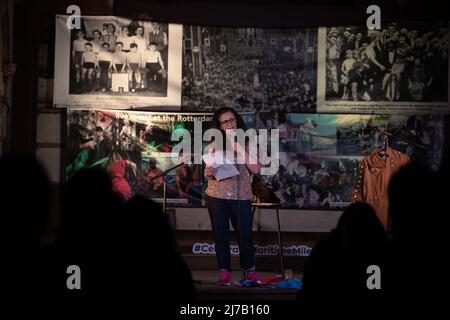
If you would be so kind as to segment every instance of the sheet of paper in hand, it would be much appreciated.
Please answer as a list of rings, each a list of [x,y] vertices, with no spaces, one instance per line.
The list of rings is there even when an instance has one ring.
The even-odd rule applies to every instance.
[[[205,163],[209,166],[211,166],[216,169],[214,176],[218,181],[226,179],[235,176],[239,175],[239,171],[237,169],[234,164],[231,164],[231,160],[224,161],[225,157],[222,152],[217,152],[215,153],[210,153],[203,155],[203,159]]]

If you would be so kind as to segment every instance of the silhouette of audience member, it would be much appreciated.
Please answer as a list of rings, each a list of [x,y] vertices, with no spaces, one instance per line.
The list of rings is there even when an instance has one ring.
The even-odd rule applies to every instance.
[[[298,299],[338,299],[349,298],[368,299],[377,298],[383,293],[376,290],[368,290],[366,283],[368,277],[367,267],[371,265],[382,265],[383,259],[383,254],[386,244],[385,232],[372,207],[365,203],[353,203],[345,210],[340,218],[336,227],[327,238],[318,242],[313,249],[304,269],[303,288],[299,295]]]
[[[64,195],[61,235],[57,252],[62,258],[55,263],[54,270],[57,275],[54,279],[57,283],[56,293],[65,298],[128,298],[157,296],[160,300],[192,300],[195,296],[195,289],[189,270],[175,248],[175,243],[167,217],[156,203],[141,197],[135,197],[124,204],[120,194],[115,192],[112,180],[107,172],[99,168],[82,169],[68,181]],[[67,290],[66,285],[67,274],[65,269],[70,265],[78,265],[81,270],[81,290]]]
[[[42,270],[42,260],[40,256],[41,241],[50,216],[50,185],[46,174],[42,166],[32,158],[27,156],[16,155],[0,159],[0,183],[1,205],[0,242],[0,253],[1,257],[0,270],[0,297],[11,298],[25,297],[29,298],[38,296],[43,289],[40,274]]]
[[[440,182],[438,176],[427,169],[413,165],[410,165],[401,169],[391,180],[388,191],[390,205],[389,210],[392,226],[392,242],[389,252],[389,263],[387,267],[386,284],[391,298],[436,298],[443,294],[448,286],[447,272],[448,268],[448,260],[445,256],[445,236],[448,226],[446,222],[446,207],[449,207],[444,202],[448,196],[448,187]]]
[[[124,280],[121,271],[124,262],[117,248],[121,247],[123,241],[120,218],[123,211],[122,200],[118,194],[114,192],[111,179],[107,172],[99,168],[90,168],[81,170],[69,179],[64,191],[61,224],[61,232],[57,251],[60,258],[55,268],[55,280],[57,284],[57,289],[63,297],[72,298],[112,298],[121,297],[126,294],[123,290]],[[68,290],[66,286],[66,280],[69,276],[66,272],[67,266],[76,265],[80,267],[81,273],[81,290]]]
[[[55,242],[43,245],[43,235],[49,221],[51,200],[50,185],[43,168],[34,159],[18,156],[0,159],[0,182],[2,199],[2,220],[0,224],[0,252],[2,259],[0,266],[0,297],[70,298],[120,298],[157,296],[157,300],[188,301],[195,299],[195,288],[189,269],[178,252],[168,218],[157,204],[143,197],[132,198],[126,205],[119,194],[115,192],[111,177],[106,171],[98,167],[81,169],[68,180],[63,189],[61,213],[61,226],[57,233]],[[78,266],[81,271],[81,290],[69,290],[67,286],[69,275],[67,268],[72,265]]]
[[[176,249],[176,244],[168,217],[162,210],[159,204],[141,196],[135,196],[126,204],[125,223],[122,228],[126,245],[124,246],[126,258],[128,265],[126,269],[127,289],[131,296],[155,296],[157,300],[189,301],[195,299],[195,288],[191,274],[186,264]]]

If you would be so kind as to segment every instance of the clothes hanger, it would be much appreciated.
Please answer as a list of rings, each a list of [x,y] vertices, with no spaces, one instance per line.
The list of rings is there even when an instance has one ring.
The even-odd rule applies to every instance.
[[[413,141],[407,139],[393,134],[387,131],[379,129],[380,128],[374,127],[369,128],[374,131],[380,132],[380,133],[384,134],[386,138],[390,137],[391,138],[405,142],[409,144],[420,148],[426,150],[428,149],[428,147],[417,143]]]
[[[386,153],[388,145],[388,135],[384,135],[384,136],[383,140],[381,144],[377,149],[379,156],[384,157]]]

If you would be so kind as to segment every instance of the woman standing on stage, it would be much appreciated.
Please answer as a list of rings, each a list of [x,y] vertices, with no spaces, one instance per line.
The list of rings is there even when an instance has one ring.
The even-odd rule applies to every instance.
[[[255,252],[252,237],[252,230],[253,214],[251,204],[252,191],[251,186],[252,174],[258,174],[260,170],[260,164],[255,160],[251,159],[246,149],[238,143],[233,144],[235,159],[239,153],[245,160],[245,164],[234,164],[239,173],[238,175],[218,181],[214,176],[217,169],[207,165],[205,169],[205,176],[208,182],[208,186],[206,190],[206,201],[210,217],[215,240],[215,248],[220,274],[218,285],[229,285],[231,281],[230,233],[229,224],[230,219],[236,233],[236,237],[239,245],[240,265],[246,276],[246,280],[261,280],[255,270]],[[216,111],[212,120],[212,127],[220,130],[225,141],[226,130],[247,129],[243,120],[233,108],[223,107]]]

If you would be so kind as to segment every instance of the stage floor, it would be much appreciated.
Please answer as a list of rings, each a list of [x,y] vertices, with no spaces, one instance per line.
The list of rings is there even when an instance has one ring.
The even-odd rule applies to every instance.
[[[216,283],[218,279],[219,273],[217,270],[191,270],[192,276],[196,284],[198,300],[288,300],[294,300],[300,289],[280,288],[242,287],[235,283],[241,279],[241,271],[233,271],[232,276],[233,284],[229,286],[217,286]],[[275,277],[278,273],[268,272],[257,272],[263,278]],[[301,279],[301,274],[294,273],[292,278]]]

